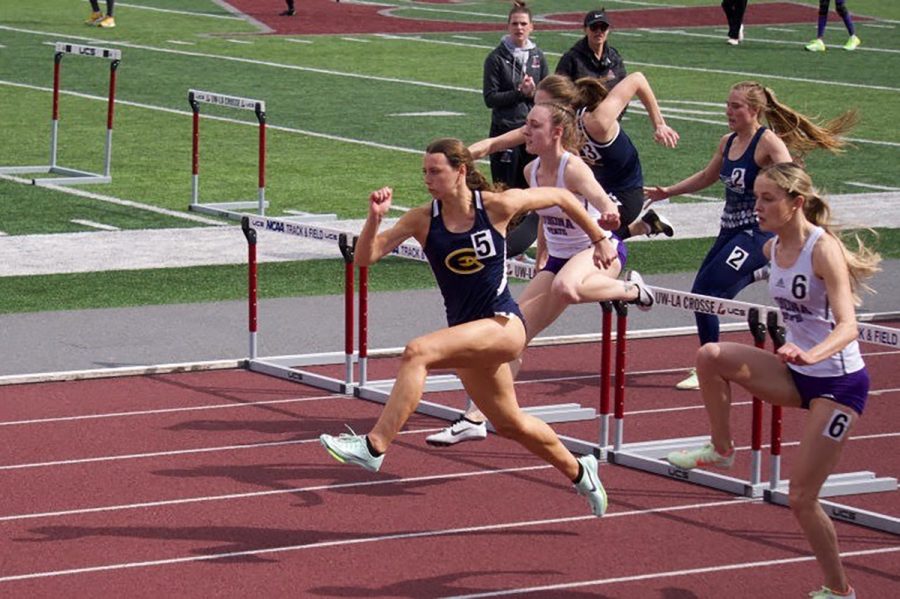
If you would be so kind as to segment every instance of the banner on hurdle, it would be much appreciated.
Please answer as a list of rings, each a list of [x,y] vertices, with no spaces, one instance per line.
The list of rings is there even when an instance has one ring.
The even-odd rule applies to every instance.
[[[31,183],[35,185],[67,185],[72,184],[107,183],[111,182],[111,170],[112,136],[115,104],[116,74],[122,56],[120,50],[61,42],[55,42],[52,105],[49,166],[12,166],[0,167],[0,174],[20,174],[43,173],[57,175],[56,177],[32,178]],[[102,173],[97,173],[61,166],[58,162],[58,147],[60,118],[59,107],[59,99],[61,84],[61,72],[62,58],[67,55],[96,57],[110,60],[110,68],[107,107],[107,114],[104,159]]]

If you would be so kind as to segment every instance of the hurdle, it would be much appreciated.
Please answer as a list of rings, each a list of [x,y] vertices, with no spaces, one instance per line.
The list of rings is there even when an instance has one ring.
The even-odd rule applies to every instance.
[[[190,210],[239,221],[246,214],[240,210],[256,208],[258,215],[265,215],[265,210],[268,205],[265,195],[266,149],[266,105],[264,101],[193,89],[188,89],[188,101],[192,110],[192,181]],[[208,104],[243,110],[253,110],[258,122],[258,158],[257,181],[257,199],[253,201],[234,201],[210,203],[201,203],[199,196],[200,103]]]
[[[49,166],[12,166],[0,167],[0,174],[22,174],[41,173],[62,175],[58,177],[32,178],[31,183],[38,186],[53,185],[88,184],[111,183],[112,132],[115,102],[116,74],[122,56],[120,50],[61,42],[55,42],[54,59]],[[61,166],[58,163],[59,127],[60,122],[59,107],[59,99],[61,84],[61,68],[63,56],[70,55],[96,57],[110,60],[110,68],[107,107],[107,124],[105,140],[104,160],[102,174]]]
[[[756,498],[765,496],[768,490],[785,488],[787,483],[779,480],[780,461],[773,458],[770,463],[770,481],[764,483],[761,476],[761,404],[754,402],[752,413],[751,473],[747,480],[701,469],[684,470],[667,463],[664,458],[669,452],[696,447],[708,441],[708,436],[667,439],[628,444],[624,443],[624,409],[620,407],[617,399],[615,440],[613,446],[607,453],[609,462],[616,464],[725,491],[737,495]],[[653,288],[655,305],[732,318],[746,319],[757,347],[763,347],[766,329],[781,327],[780,312],[776,307],[756,305],[737,301],[698,295],[664,288]],[[889,477],[876,477],[871,471],[832,475],[823,486],[822,496],[831,496],[897,490],[897,479]],[[897,331],[884,327],[859,323],[860,337],[892,347],[897,347]],[[780,426],[773,425],[773,433],[777,432],[770,446],[775,455],[780,454]],[[617,330],[617,343],[625,337],[624,331]],[[773,421],[780,421],[778,409],[774,411]],[[606,440],[601,437],[601,445]]]
[[[670,439],[628,444],[623,443],[624,411],[617,396],[615,441],[613,447],[607,450],[608,462],[748,497],[760,497],[771,503],[788,506],[788,481],[780,480],[781,430],[781,408],[773,405],[770,451],[770,474],[768,484],[761,481],[761,424],[762,406],[758,399],[754,397],[752,413],[751,474],[746,480],[700,469],[683,470],[667,463],[664,459],[668,452],[695,447],[707,441],[709,436]],[[778,308],[709,297],[661,288],[653,288],[655,302],[659,305],[736,318],[746,317],[756,346],[763,348],[767,331],[771,335],[776,346],[783,341],[784,330]],[[894,491],[898,489],[897,478],[879,477],[868,471],[831,474],[822,486],[820,497]],[[832,518],[896,534],[900,533],[900,520],[894,517],[820,499],[821,505]],[[900,330],[859,322],[859,340],[892,348],[900,345]],[[620,317],[616,338],[618,344],[625,336],[622,328],[625,324]],[[617,364],[617,378],[625,370]],[[601,430],[601,446],[607,441]],[[623,349],[616,354],[625,354]]]
[[[346,232],[279,218],[244,214],[240,224],[248,245],[248,308],[249,356],[245,366],[250,370],[379,403],[386,403],[395,379],[370,380],[368,376],[368,361],[370,357],[394,357],[400,355],[402,348],[370,350],[368,346],[368,268],[359,268],[358,312],[359,316],[359,352],[354,346],[354,311],[355,281],[353,259],[356,239]],[[257,231],[268,231],[336,243],[344,262],[344,351],[320,353],[262,357],[258,355],[258,312],[256,251]],[[596,410],[572,403],[522,408],[528,413],[548,422],[567,422],[596,418]],[[451,421],[462,415],[464,410],[421,399],[416,412]],[[462,384],[455,375],[429,375],[426,380],[425,393],[463,389]],[[405,242],[390,253],[398,257],[420,261],[428,261],[418,243]],[[528,279],[533,275],[533,266],[511,261],[507,267],[509,277]],[[343,378],[331,377],[302,368],[341,364],[345,365]],[[586,453],[596,451],[596,446],[586,441],[562,438],[570,448]],[[355,380],[355,369],[359,372],[359,381]]]

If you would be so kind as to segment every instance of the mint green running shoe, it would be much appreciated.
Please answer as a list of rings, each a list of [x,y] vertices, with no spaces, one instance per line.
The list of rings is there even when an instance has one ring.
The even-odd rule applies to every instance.
[[[724,456],[718,453],[711,442],[705,445],[692,450],[682,450],[669,453],[666,460],[673,465],[683,470],[688,470],[700,467],[714,467],[724,469],[730,469],[733,465],[736,453],[733,448],[729,456]]]
[[[591,510],[594,515],[599,517],[604,515],[607,509],[608,503],[608,499],[607,494],[600,480],[598,473],[598,460],[592,455],[585,455],[575,459],[581,464],[584,472],[581,481],[574,485],[578,494],[586,497],[591,507]]]
[[[323,433],[319,438],[321,443],[332,457],[342,463],[353,463],[373,472],[377,472],[380,468],[384,458],[384,454],[377,457],[371,455],[368,449],[365,436],[356,435],[354,431],[348,425],[351,434],[342,433],[337,437]]]

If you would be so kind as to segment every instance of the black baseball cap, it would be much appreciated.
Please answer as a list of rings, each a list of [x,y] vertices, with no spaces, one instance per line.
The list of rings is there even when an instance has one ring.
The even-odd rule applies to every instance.
[[[605,9],[600,9],[598,10],[594,10],[587,13],[584,18],[584,27],[589,27],[597,23],[601,23],[606,24],[608,27],[610,24],[605,12]]]

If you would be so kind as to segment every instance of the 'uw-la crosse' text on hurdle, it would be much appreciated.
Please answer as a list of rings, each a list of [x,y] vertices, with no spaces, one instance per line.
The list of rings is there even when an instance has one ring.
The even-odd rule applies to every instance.
[[[670,307],[683,309],[706,314],[717,315],[726,315],[741,318],[747,317],[747,309],[737,306],[729,306],[727,302],[707,297],[697,297],[686,294],[675,294],[654,289],[654,297],[656,304]]]

